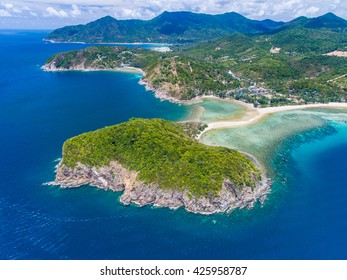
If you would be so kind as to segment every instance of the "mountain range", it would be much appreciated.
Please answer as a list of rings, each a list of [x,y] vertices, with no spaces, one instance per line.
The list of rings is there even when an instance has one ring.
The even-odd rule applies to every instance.
[[[273,21],[268,19],[260,21],[249,19],[237,13],[233,12],[218,15],[200,14],[189,12],[165,12],[150,20],[118,20],[110,16],[104,17],[84,25],[68,26],[61,28],[55,30],[46,37],[47,40],[59,42],[81,42],[94,43],[127,42],[132,43],[136,42],[143,43],[175,43],[196,42],[215,38],[235,33],[240,33],[248,35],[270,33],[274,33],[299,26],[312,29],[323,29],[338,32],[346,32],[347,28],[347,21],[331,13],[315,18],[300,17],[291,21],[286,23]]]

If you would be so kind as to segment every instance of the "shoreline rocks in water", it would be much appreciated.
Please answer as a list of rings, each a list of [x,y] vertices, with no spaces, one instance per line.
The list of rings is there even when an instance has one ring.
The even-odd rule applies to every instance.
[[[207,215],[215,213],[228,213],[235,209],[240,209],[244,208],[251,209],[257,201],[263,202],[270,190],[269,180],[262,173],[262,180],[253,189],[250,187],[237,188],[229,181],[224,181],[218,196],[194,198],[186,191],[174,190],[161,188],[155,184],[146,184],[137,178],[138,173],[134,171],[130,171],[126,169],[118,163],[113,161],[107,166],[97,168],[78,163],[75,167],[71,168],[64,165],[62,161],[57,165],[56,174],[56,180],[47,185],[59,185],[63,188],[71,188],[86,185],[94,186],[101,189],[116,191],[124,191],[120,198],[120,202],[124,205],[136,204],[141,207],[148,205],[152,205],[158,207],[167,207],[171,209],[176,209],[183,206],[189,212]]]
[[[180,100],[170,95],[169,93],[154,86],[147,80],[144,77],[140,79],[138,83],[143,86],[145,87],[146,91],[153,91],[156,98],[160,99],[162,101],[166,100],[172,102],[172,103],[181,104],[188,103],[188,104],[190,103],[183,100]]]

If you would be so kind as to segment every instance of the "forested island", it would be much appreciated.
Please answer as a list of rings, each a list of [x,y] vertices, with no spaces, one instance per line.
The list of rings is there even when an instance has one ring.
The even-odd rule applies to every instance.
[[[169,207],[175,209],[182,206],[187,210],[194,213],[209,214],[221,212],[228,212],[236,208],[251,208],[257,200],[262,200],[269,190],[269,182],[257,162],[238,151],[222,147],[206,146],[194,140],[194,135],[204,128],[200,124],[174,123],[160,119],[132,119],[127,122],[82,134],[67,140],[63,146],[63,157],[57,168],[56,179],[53,184],[57,184],[63,187],[76,187],[87,184],[107,190],[124,191],[119,200],[126,205],[133,203],[143,206],[150,204],[163,207]]]

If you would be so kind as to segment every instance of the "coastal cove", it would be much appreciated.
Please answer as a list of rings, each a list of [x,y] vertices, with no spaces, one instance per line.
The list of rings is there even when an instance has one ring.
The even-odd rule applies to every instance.
[[[132,117],[161,118],[177,121],[187,120],[191,117],[212,123],[244,121],[258,115],[243,106],[213,99],[205,99],[201,102],[190,105],[179,105],[157,99],[151,91],[146,91],[138,82],[141,76],[128,73],[110,72],[70,72],[48,73],[40,69],[46,58],[58,52],[86,47],[78,44],[51,44],[42,41],[43,33],[35,32],[15,32],[11,34],[0,33],[2,59],[0,84],[2,88],[0,121],[3,129],[0,153],[3,160],[1,165],[0,228],[0,258],[5,259],[227,259],[345,259],[347,244],[344,235],[347,226],[344,217],[347,212],[347,196],[345,192],[347,145],[347,110],[335,108],[312,108],[279,112],[272,112],[259,122],[252,122],[245,126],[234,128],[223,127],[205,132],[200,139],[206,144],[223,145],[253,154],[265,165],[274,182],[269,196],[263,205],[258,204],[251,210],[234,210],[230,215],[220,214],[205,216],[191,214],[182,209],[174,210],[151,207],[122,206],[119,202],[119,194],[86,186],[74,189],[63,189],[41,185],[54,179],[54,169],[61,155],[61,146],[66,139],[84,132],[123,122]]]

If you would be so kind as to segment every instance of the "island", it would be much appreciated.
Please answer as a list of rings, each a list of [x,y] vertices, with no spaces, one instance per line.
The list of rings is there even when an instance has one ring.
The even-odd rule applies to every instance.
[[[197,123],[176,123],[160,119],[137,119],[133,118],[127,122],[85,133],[67,140],[63,146],[63,157],[57,167],[55,181],[50,184],[66,187],[77,187],[88,184],[106,190],[123,191],[120,200],[123,205],[136,204],[140,206],[151,205],[176,209],[182,206],[189,212],[204,214],[220,213],[229,212],[237,208],[252,208],[257,201],[262,202],[269,191],[270,182],[258,162],[252,157],[228,148],[203,145],[194,139],[196,134],[204,129],[204,125]]]

